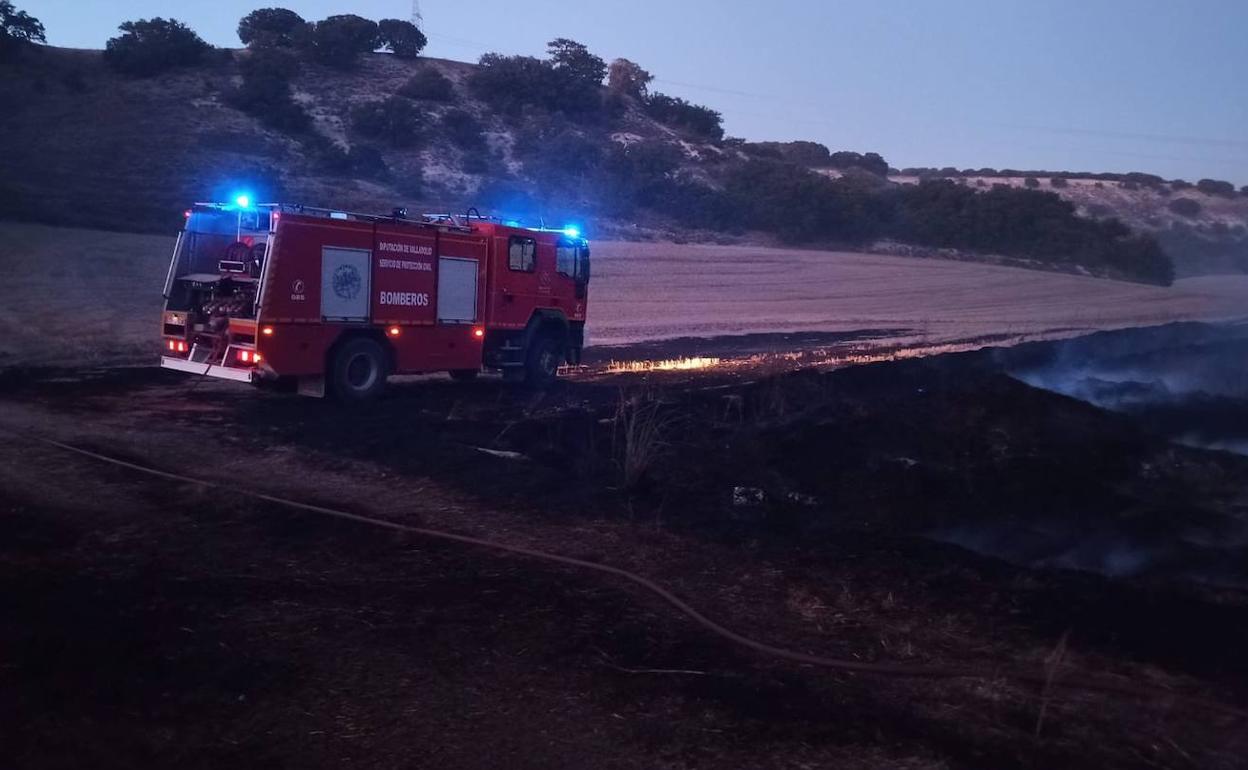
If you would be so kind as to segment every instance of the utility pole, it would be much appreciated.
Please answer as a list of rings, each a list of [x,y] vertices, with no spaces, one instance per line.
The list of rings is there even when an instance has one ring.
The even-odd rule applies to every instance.
[[[423,29],[423,15],[421,11],[419,0],[413,0],[412,5],[412,15],[411,22],[419,29]]]

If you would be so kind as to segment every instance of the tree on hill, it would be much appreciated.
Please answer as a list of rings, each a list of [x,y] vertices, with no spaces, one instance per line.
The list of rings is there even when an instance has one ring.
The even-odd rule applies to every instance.
[[[559,38],[548,43],[549,62],[554,70],[567,76],[575,85],[588,88],[599,88],[607,74],[607,66],[603,59],[591,53],[584,44],[565,38]]]
[[[1027,188],[1035,189],[1040,187],[1041,184],[1038,178],[1029,176],[1025,178],[1024,183]]]
[[[842,170],[847,170],[853,168],[858,168],[880,176],[888,176],[889,166],[886,160],[878,153],[870,152],[864,154],[848,151],[839,151],[831,154],[828,166]]]
[[[9,0],[0,0],[0,55],[6,54],[26,44],[37,43],[46,43],[45,29],[42,23],[36,18],[31,16],[24,11],[17,10]]]
[[[1225,181],[1209,179],[1202,179],[1198,181],[1196,186],[1198,190],[1206,194],[1227,197],[1235,195],[1235,189],[1232,183]]]
[[[315,24],[311,37],[312,51],[315,58],[322,63],[335,67],[346,69],[354,66],[361,55],[375,51],[380,46],[380,30],[375,22],[353,14],[334,15]]]
[[[426,37],[418,27],[409,21],[393,19],[384,19],[378,23],[379,38],[382,45],[397,57],[407,59],[417,58],[428,42]]]
[[[470,76],[469,85],[477,96],[488,104],[497,112],[514,115],[522,111],[524,107],[532,105],[548,109],[553,105],[550,69],[549,64],[535,57],[521,56],[507,56],[495,53],[487,53],[480,58],[477,70]]]
[[[792,142],[761,142],[752,144],[749,149],[756,156],[782,159],[801,166],[813,167],[832,166],[831,154],[827,147],[819,143],[808,141],[796,141]]]
[[[157,18],[149,20],[128,21],[118,26],[123,35],[108,39],[103,59],[109,67],[125,74],[138,77],[152,76],[176,68],[197,65],[212,48],[187,26],[173,19]]]
[[[303,18],[293,11],[283,8],[266,8],[253,11],[239,21],[238,35],[243,44],[249,47],[260,47],[269,46],[287,48],[299,47],[306,44],[309,33],[309,25]]]
[[[647,97],[649,84],[654,80],[653,75],[628,59],[618,58],[612,62],[608,70],[608,89],[612,92],[642,100]]]
[[[720,141],[724,135],[721,114],[709,108],[691,103],[683,99],[658,93],[650,96],[645,102],[646,111],[653,119],[670,126],[683,129],[702,138],[714,141]]]
[[[549,58],[546,62],[550,72],[549,79],[550,97],[554,100],[550,107],[581,118],[601,114],[603,106],[602,82],[608,70],[603,59],[589,52],[588,48],[582,44],[568,39],[561,38],[551,41],[548,45]]]

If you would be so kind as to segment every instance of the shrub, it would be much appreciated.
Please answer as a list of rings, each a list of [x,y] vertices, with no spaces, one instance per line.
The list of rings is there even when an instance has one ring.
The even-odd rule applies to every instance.
[[[426,64],[413,75],[397,92],[401,95],[412,99],[445,102],[452,101],[454,97],[454,86],[451,80],[430,65]]]
[[[62,75],[61,80],[62,85],[69,91],[73,93],[84,93],[91,89],[83,70],[75,68],[68,70]]]
[[[653,79],[653,75],[628,59],[619,58],[613,61],[608,70],[608,89],[612,92],[642,100],[648,95],[648,88]]]
[[[244,78],[261,77],[274,77],[284,81],[288,81],[299,73],[300,61],[294,53],[275,47],[261,47],[244,53],[239,59],[239,69]]]
[[[276,74],[256,74],[251,76],[245,76],[240,86],[227,97],[227,101],[236,108],[259,119],[263,124],[279,131],[295,134],[305,132],[311,127],[312,118],[303,107],[293,100],[288,81]]]
[[[844,241],[860,241],[879,236],[892,215],[893,198],[877,191],[879,180],[867,174],[868,185],[861,176],[847,176],[839,180],[833,180],[795,165],[774,161],[754,160],[733,169],[725,183],[725,192],[729,197],[732,211],[749,227],[777,232],[786,240],[794,242],[823,238],[831,238]]]
[[[692,104],[680,98],[657,93],[647,98],[645,105],[646,113],[654,119],[669,126],[683,129],[697,136],[714,141],[720,141],[724,135],[721,114],[707,107]]]
[[[554,120],[546,125],[527,131],[518,139],[518,147],[530,173],[541,181],[542,193],[550,199],[580,205],[587,201],[597,199],[601,193],[600,181],[605,155],[603,145],[577,130]]]
[[[179,67],[193,66],[201,61],[212,48],[190,29],[176,20],[156,17],[150,20],[127,21],[119,26],[123,34],[107,41],[104,57],[106,64],[114,69],[127,75],[139,77],[152,76]]]
[[[1241,187],[1239,191],[1241,195],[1243,195],[1248,196],[1248,185],[1246,185]]]
[[[393,19],[386,19],[379,22],[378,27],[379,39],[382,45],[389,50],[397,57],[405,59],[413,59],[417,57],[427,44],[427,39],[421,30],[409,21]]]
[[[1235,196],[1235,188],[1232,183],[1225,181],[1209,179],[1202,179],[1197,182],[1196,186],[1198,190],[1206,194],[1227,197]]]
[[[1064,189],[1069,187],[1069,181],[1064,177],[1057,176],[1050,179],[1050,187],[1057,189]]]
[[[1040,182],[1036,177],[1026,177],[1024,181],[1024,184],[1027,188],[1034,189],[1041,187]]]
[[[239,21],[238,37],[247,47],[277,47],[292,48],[306,44],[309,33],[309,26],[303,18],[293,11],[283,8],[266,8],[253,11]]]
[[[1145,236],[1132,236],[1128,228],[1115,219],[1099,221],[1077,217],[1074,206],[1054,193],[998,186],[982,194],[946,181],[929,181],[900,189],[899,222],[893,233],[907,240],[933,246],[973,249],[1112,269],[1164,285],[1173,280],[1173,267],[1154,240]]]
[[[1168,209],[1172,212],[1178,215],[1190,218],[1198,216],[1202,212],[1202,207],[1200,203],[1194,199],[1181,197],[1172,200],[1168,205]]]
[[[389,177],[390,173],[381,153],[377,148],[370,145],[355,144],[346,154],[346,164],[352,174],[359,177],[379,179],[385,179]]]
[[[17,10],[9,0],[0,0],[0,55],[6,55],[18,49],[22,46],[34,43],[46,43],[45,26],[36,18],[31,16],[24,11]]]
[[[380,45],[378,25],[372,21],[353,14],[346,14],[329,17],[315,25],[311,37],[312,52],[316,59],[322,63],[339,68],[349,68],[354,66],[359,56],[375,51]]]
[[[477,155],[483,154],[486,149],[486,143],[482,126],[478,120],[470,113],[461,109],[451,109],[442,116],[442,126],[448,138],[459,148]]]
[[[420,113],[409,101],[396,97],[391,97],[384,100],[365,103],[357,106],[351,111],[351,125],[359,134],[387,142],[391,147],[402,148],[415,146],[420,140]]]
[[[469,86],[476,95],[498,112],[513,114],[519,113],[524,107],[532,105],[547,108],[552,105],[552,78],[550,65],[536,58],[523,56],[505,56],[489,52],[481,57],[478,68],[469,79]]]
[[[1170,182],[1171,189],[1176,192],[1192,188],[1194,186],[1185,180],[1181,179],[1176,179]]]

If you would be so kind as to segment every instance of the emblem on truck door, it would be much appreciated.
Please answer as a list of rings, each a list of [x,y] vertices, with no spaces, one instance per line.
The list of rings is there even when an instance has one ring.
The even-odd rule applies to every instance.
[[[362,281],[359,270],[353,264],[342,264],[335,271],[332,279],[333,291],[339,297],[345,300],[351,300],[358,296],[362,287]]]
[[[301,279],[297,279],[292,282],[291,289],[291,301],[306,301],[305,288],[305,282]]]

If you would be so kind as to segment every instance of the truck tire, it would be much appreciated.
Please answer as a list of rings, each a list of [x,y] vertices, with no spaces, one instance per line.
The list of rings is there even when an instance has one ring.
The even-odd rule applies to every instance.
[[[564,358],[563,344],[554,336],[550,334],[540,334],[532,342],[527,353],[525,369],[525,381],[528,386],[540,389],[548,387],[556,381],[558,369]]]
[[[470,382],[476,380],[480,372],[479,370],[451,370],[449,373],[451,379],[457,382]]]
[[[368,338],[360,337],[349,340],[340,346],[333,356],[327,382],[334,398],[343,403],[362,403],[378,397],[385,388],[388,368],[386,352],[378,342]]]

